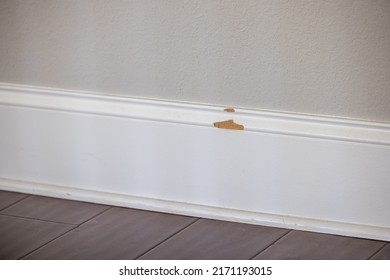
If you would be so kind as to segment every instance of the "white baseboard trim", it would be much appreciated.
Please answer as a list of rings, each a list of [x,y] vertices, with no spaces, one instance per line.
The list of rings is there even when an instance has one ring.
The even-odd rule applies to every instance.
[[[390,241],[390,140],[390,124],[282,113],[237,109],[233,112],[225,112],[222,107],[130,98],[5,84],[0,84],[0,128],[2,132],[0,139],[0,189],[166,212],[235,221],[385,240]],[[236,131],[216,128],[213,123],[229,120],[244,126],[244,130]]]

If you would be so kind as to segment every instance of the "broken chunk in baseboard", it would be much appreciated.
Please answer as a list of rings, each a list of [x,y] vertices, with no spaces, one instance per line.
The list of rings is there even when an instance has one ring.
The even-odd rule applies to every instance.
[[[222,129],[239,130],[244,130],[244,126],[236,123],[235,124],[234,120],[228,120],[226,121],[214,122],[214,127],[216,127]]]

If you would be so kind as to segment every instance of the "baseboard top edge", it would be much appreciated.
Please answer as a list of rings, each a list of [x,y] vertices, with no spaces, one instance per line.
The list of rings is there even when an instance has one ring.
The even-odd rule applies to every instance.
[[[220,106],[144,98],[110,95],[92,92],[59,89],[0,83],[0,104],[14,106],[84,113],[166,122],[213,127],[215,122],[233,119],[244,126],[246,131],[304,137],[317,138],[390,146],[390,123],[376,122],[342,118],[282,112],[234,108],[235,112],[224,112],[225,107]]]

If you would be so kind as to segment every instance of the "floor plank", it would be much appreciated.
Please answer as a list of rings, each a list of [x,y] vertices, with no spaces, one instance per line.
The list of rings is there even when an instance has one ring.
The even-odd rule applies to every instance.
[[[388,243],[385,247],[372,257],[373,260],[390,260],[390,243]]]
[[[270,244],[288,232],[288,230],[284,229],[220,221],[204,219],[201,219],[144,255],[139,259],[220,259],[224,260],[231,259],[249,259]]]
[[[134,259],[146,251],[155,246],[197,219],[188,217],[175,215],[114,207],[109,210],[85,223],[76,229],[27,256],[26,259]]]
[[[31,196],[11,206],[1,212],[1,214],[16,216],[21,217],[25,217],[42,220],[49,221],[73,224],[80,224],[84,222],[109,208],[110,206],[68,200],[37,196]]]
[[[13,192],[4,191],[0,191],[0,211],[11,205],[20,200],[26,197],[27,197],[27,195]]]
[[[88,203],[28,195],[0,190],[0,259],[17,259],[25,256],[26,259],[134,259],[138,257],[142,259],[249,259],[255,255],[254,259],[367,259],[386,260],[390,259],[390,244],[386,242],[316,233],[283,229],[204,219],[199,219],[182,216],[100,205]]]
[[[255,259],[263,260],[268,259],[293,259],[304,260],[311,259],[318,260],[367,259],[370,257],[384,245],[385,242],[341,236],[332,235],[301,231],[292,231],[281,239],[254,258]]]
[[[0,215],[0,259],[17,259],[36,249],[73,228],[75,226],[28,219],[16,217],[12,217]]]

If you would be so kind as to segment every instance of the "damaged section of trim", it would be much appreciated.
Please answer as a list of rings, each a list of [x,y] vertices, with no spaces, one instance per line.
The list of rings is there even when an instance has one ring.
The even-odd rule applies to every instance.
[[[222,129],[239,130],[244,130],[244,126],[236,123],[235,124],[234,120],[225,120],[227,121],[215,122],[214,123],[214,127],[216,127]]]
[[[227,112],[235,112],[235,109],[233,108],[225,108],[224,111]]]

